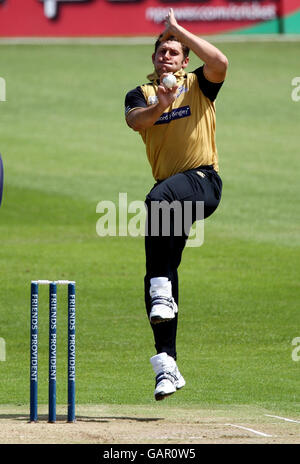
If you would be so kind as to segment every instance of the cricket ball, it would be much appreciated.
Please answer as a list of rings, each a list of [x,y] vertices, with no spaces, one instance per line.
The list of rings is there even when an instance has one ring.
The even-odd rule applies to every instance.
[[[176,78],[173,74],[169,74],[163,78],[163,84],[168,88],[173,88],[176,84]]]

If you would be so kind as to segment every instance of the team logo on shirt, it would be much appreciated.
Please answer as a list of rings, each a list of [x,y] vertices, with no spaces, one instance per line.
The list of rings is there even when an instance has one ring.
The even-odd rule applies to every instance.
[[[188,88],[183,85],[179,87],[177,92],[176,97],[177,98],[183,93],[187,92],[188,90]]]
[[[189,105],[181,107],[177,108],[176,108],[169,112],[163,113],[160,117],[156,122],[155,125],[164,124],[171,122],[171,121],[187,117],[189,117],[191,114],[190,106]]]

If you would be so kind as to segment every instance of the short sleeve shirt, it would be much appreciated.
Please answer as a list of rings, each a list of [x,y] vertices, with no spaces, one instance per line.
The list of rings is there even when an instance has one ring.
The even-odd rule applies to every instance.
[[[175,174],[204,165],[213,165],[214,169],[218,171],[218,158],[215,137],[216,126],[215,107],[215,99],[223,83],[212,83],[204,77],[203,66],[190,73],[180,72],[176,74],[178,88],[175,101],[164,112],[152,127],[139,131],[146,146],[147,156],[151,166],[153,175],[156,180],[162,180]],[[127,93],[125,100],[125,114],[128,114],[135,109],[149,106],[157,102],[157,96],[158,80],[138,87]]]

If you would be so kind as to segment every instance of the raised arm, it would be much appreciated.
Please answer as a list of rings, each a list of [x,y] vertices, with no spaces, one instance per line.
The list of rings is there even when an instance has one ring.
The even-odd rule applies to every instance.
[[[228,65],[228,61],[225,55],[217,48],[205,40],[193,34],[178,24],[177,22],[172,8],[171,8],[165,22],[166,26],[161,38],[161,42],[168,40],[168,37],[174,36],[192,50],[204,63],[204,75],[209,81],[217,83],[223,82],[225,78]]]

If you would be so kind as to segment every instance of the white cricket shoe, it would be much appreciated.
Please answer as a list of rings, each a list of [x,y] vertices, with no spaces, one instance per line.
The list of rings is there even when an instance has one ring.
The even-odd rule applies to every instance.
[[[151,324],[155,324],[171,320],[175,318],[175,314],[179,311],[177,305],[172,296],[172,289],[171,282],[165,277],[159,277],[157,278],[152,278],[150,281],[150,291],[149,291],[151,298],[151,309],[149,317]]]
[[[174,393],[178,390],[184,387],[186,382],[183,377],[180,373],[176,363],[174,359],[165,352],[154,356],[150,359],[153,369],[156,375],[156,384],[154,394],[156,400],[159,401]]]

